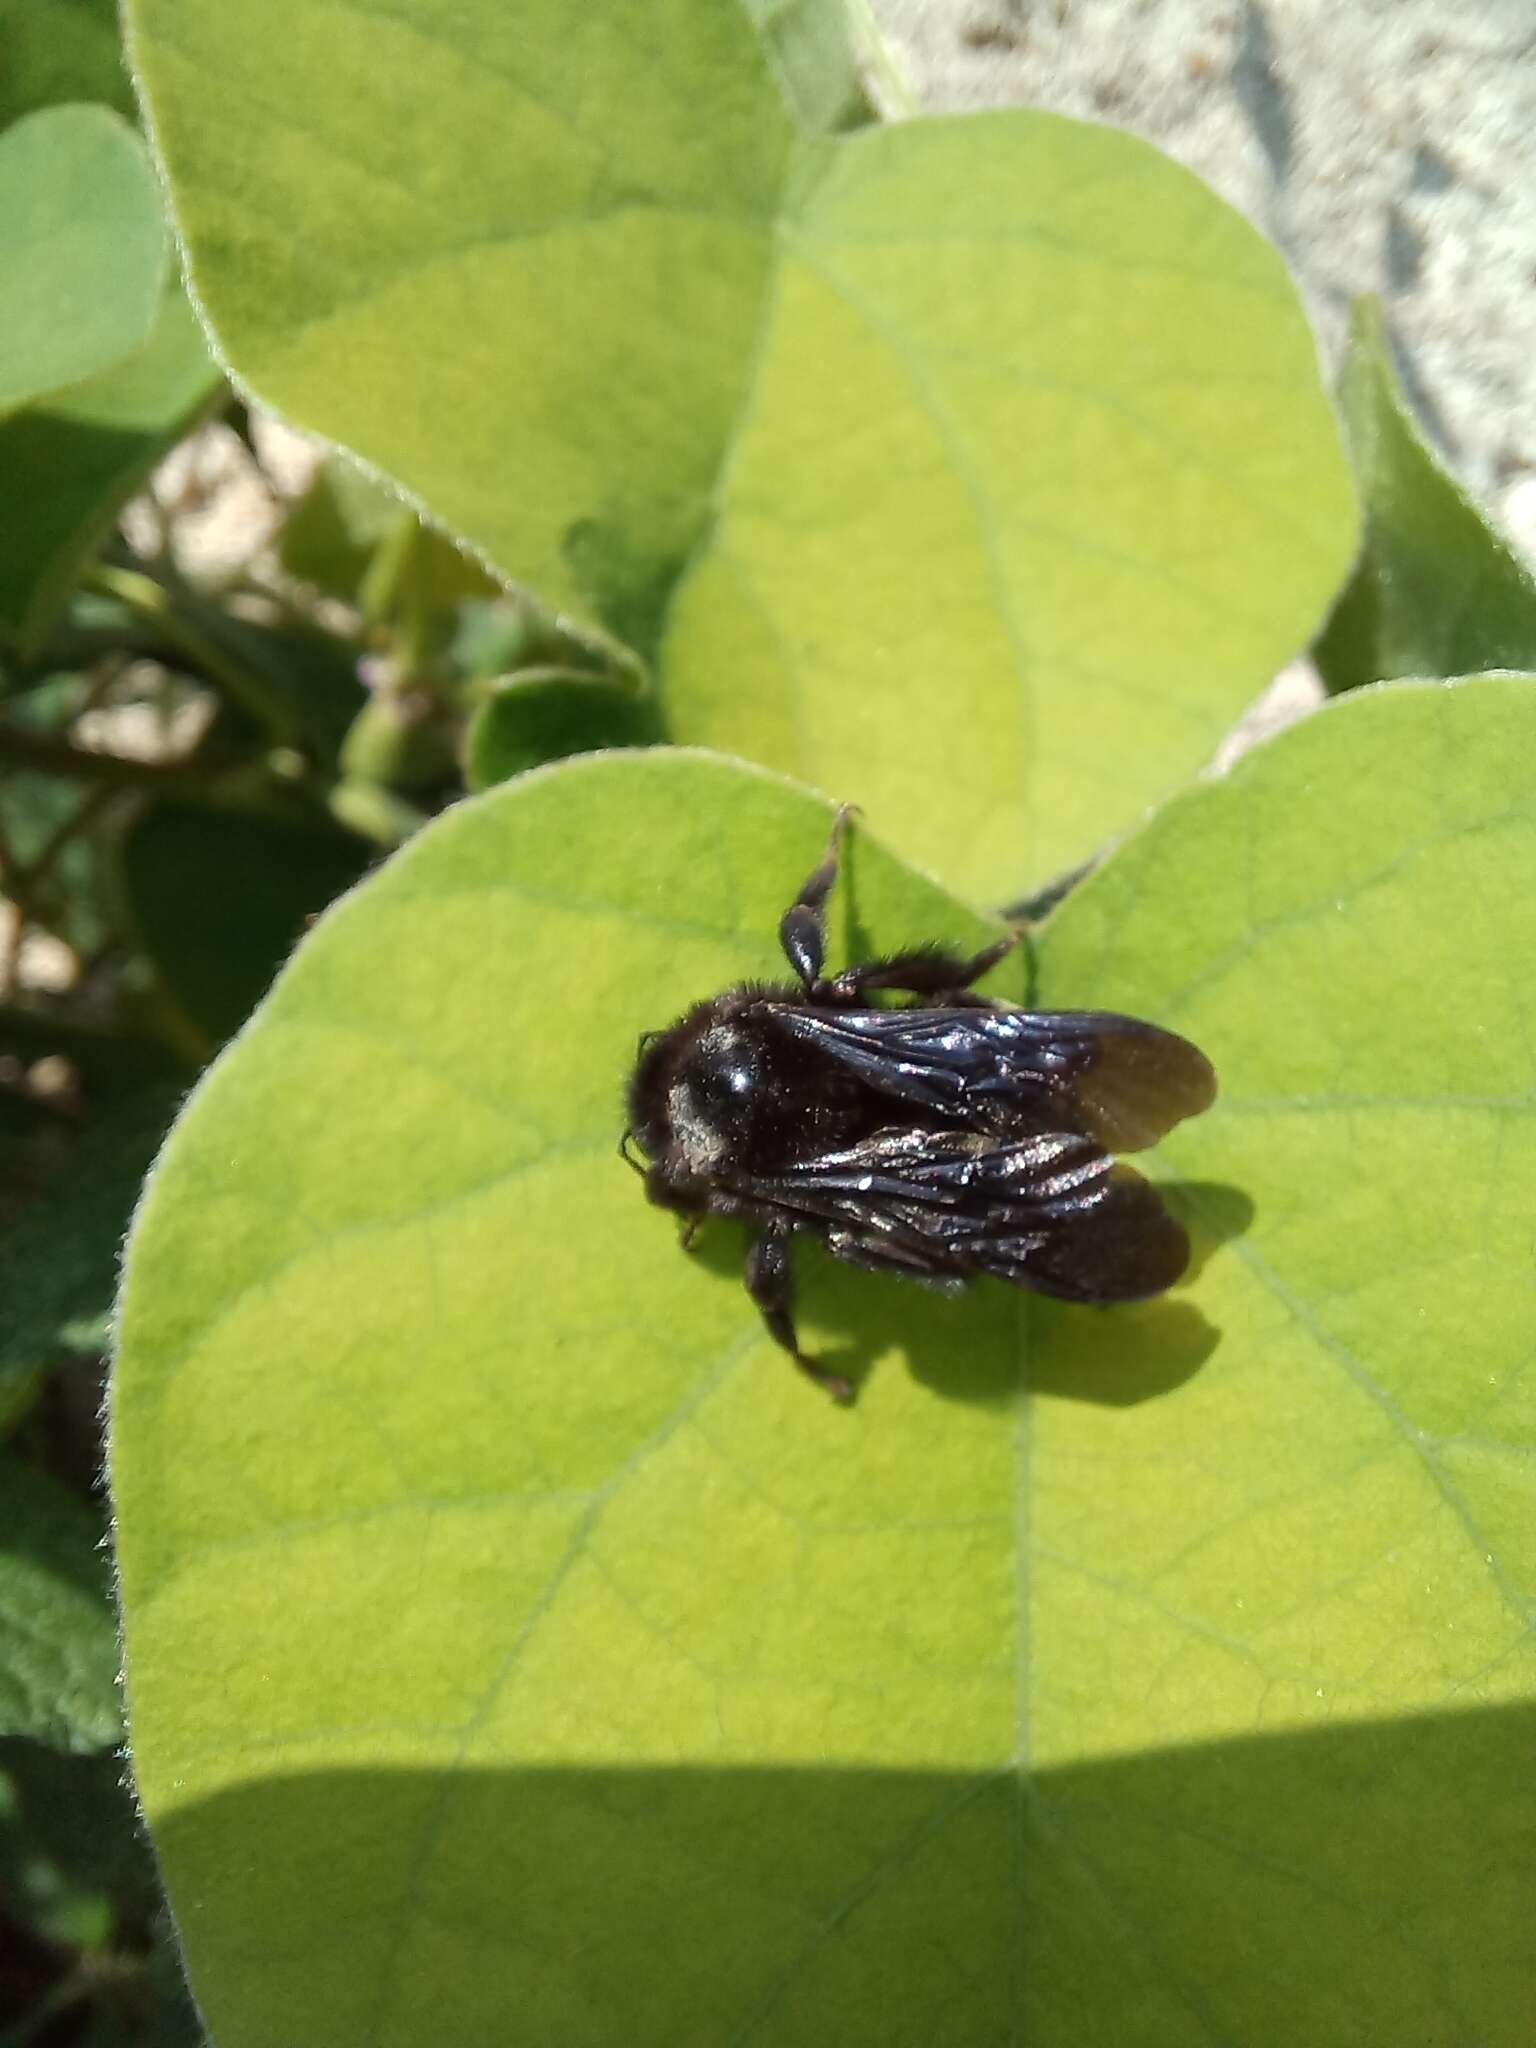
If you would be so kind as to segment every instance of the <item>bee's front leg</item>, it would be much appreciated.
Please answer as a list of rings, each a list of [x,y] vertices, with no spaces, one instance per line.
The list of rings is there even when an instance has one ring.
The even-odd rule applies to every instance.
[[[838,872],[840,845],[846,822],[855,807],[844,804],[835,816],[826,854],[784,914],[779,925],[779,940],[792,967],[809,994],[819,982],[825,951],[824,907]]]

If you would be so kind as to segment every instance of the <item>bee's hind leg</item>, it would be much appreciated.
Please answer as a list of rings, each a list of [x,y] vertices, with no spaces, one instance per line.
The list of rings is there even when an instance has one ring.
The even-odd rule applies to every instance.
[[[820,1368],[800,1351],[794,1323],[789,1229],[772,1223],[763,1229],[749,1249],[744,1272],[745,1287],[759,1310],[770,1336],[790,1354],[802,1371],[842,1405],[851,1405],[854,1390],[848,1380]]]

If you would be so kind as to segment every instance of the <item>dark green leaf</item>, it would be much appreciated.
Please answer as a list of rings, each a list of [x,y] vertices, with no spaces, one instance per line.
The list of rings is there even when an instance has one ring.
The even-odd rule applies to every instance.
[[[137,112],[119,41],[117,0],[0,0],[0,128],[41,107],[65,102],[102,101],[130,120]]]
[[[465,776],[471,790],[483,790],[542,763],[597,749],[654,745],[662,736],[654,702],[631,688],[574,678],[533,675],[511,679],[479,708],[468,727],[465,755]]]
[[[98,1519],[67,1487],[8,1453],[0,1452],[0,1734],[26,1736],[64,1749],[93,1750],[117,1741],[122,1730],[117,1689],[118,1649]]]
[[[70,1754],[25,1739],[0,1739],[0,1777],[10,1792],[5,1824],[0,1827],[0,1862],[5,1880],[14,1885],[22,1858],[41,1858],[74,1887],[116,1894],[143,1915],[152,1911],[159,1891],[146,1834],[137,1818],[124,1760],[113,1754]]]
[[[25,1374],[67,1345],[71,1325],[106,1314],[115,1290],[119,1256],[137,1193],[180,1098],[175,1091],[157,1089],[138,1094],[102,1115],[82,1138],[68,1163],[0,1238],[0,1378]]]
[[[149,807],[128,829],[120,847],[120,872],[126,907],[169,999],[193,1034],[214,1045],[238,1029],[311,919],[359,876],[367,855],[345,835],[180,803],[162,802]]]

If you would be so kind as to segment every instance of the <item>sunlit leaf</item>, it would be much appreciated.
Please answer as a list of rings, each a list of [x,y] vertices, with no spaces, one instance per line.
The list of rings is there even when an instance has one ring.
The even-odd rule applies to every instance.
[[[636,1035],[724,984],[776,972],[775,919],[825,841],[826,804],[728,761],[658,751],[583,757],[453,809],[324,920],[190,1106],[156,1171],[130,1250],[112,1419],[135,1762],[203,2004],[222,2048],[293,2038],[327,2048],[453,2040],[856,2042],[1279,2043],[1340,2038],[1518,2044],[1536,1993],[1529,1939],[1536,1411],[1530,1359],[1536,1183],[1529,1161],[1536,896],[1510,885],[1536,851],[1523,767],[1536,741],[1536,698],[1521,677],[1356,694],[1173,804],[1067,901],[1040,941],[1039,1002],[1120,1006],[1188,1031],[1217,1063],[1223,1098],[1151,1158],[1196,1237],[1195,1276],[1166,1300],[1112,1312],[1059,1307],[992,1285],[957,1303],[808,1254],[800,1262],[804,1336],[863,1378],[856,1409],[834,1410],[769,1343],[741,1288],[737,1230],[714,1224],[690,1259],[613,1152]],[[987,929],[856,831],[833,916],[833,955]]]
[[[136,55],[197,288],[232,363],[261,397],[368,458],[507,574],[653,660],[671,738],[726,747],[861,803],[875,829],[961,886],[1000,902],[1092,851],[1202,764],[1241,708],[1312,633],[1350,558],[1354,509],[1310,335],[1276,252],[1192,176],[1127,135],[1024,111],[867,128],[836,142],[794,124],[752,16],[814,27],[814,10],[675,0],[637,14],[623,5],[406,0],[387,11],[273,0],[232,12],[185,0],[130,0]]]

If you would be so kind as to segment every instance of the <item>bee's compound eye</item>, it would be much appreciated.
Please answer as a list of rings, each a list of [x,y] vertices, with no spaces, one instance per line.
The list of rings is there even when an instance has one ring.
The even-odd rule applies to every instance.
[[[705,1114],[722,1116],[734,1123],[751,1103],[759,1088],[759,1071],[750,1046],[736,1039],[723,1037],[707,1048],[690,1073],[697,1105]]]

